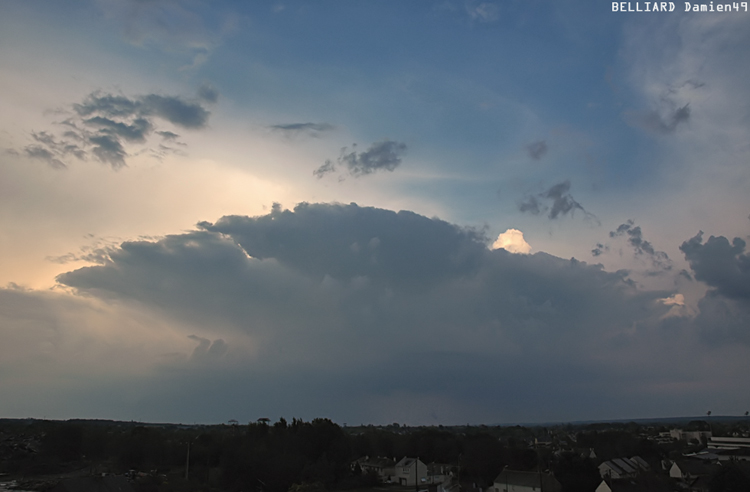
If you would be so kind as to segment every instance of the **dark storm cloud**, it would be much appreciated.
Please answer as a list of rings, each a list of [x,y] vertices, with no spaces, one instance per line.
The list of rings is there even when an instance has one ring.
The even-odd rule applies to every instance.
[[[738,343],[750,345],[750,305],[745,298],[734,299],[725,297],[716,290],[710,290],[698,303],[699,315],[695,318],[694,323],[699,330],[702,340],[707,344],[713,346]]]
[[[110,263],[81,269],[58,276],[59,283],[100,296],[132,299],[159,306],[190,318],[203,318],[208,313],[228,319],[250,333],[264,332],[275,326],[278,336],[301,329],[310,337],[319,337],[315,350],[328,351],[322,344],[336,336],[348,337],[369,326],[386,337],[406,329],[410,338],[442,334],[451,339],[462,336],[470,326],[494,326],[521,343],[529,343],[543,334],[554,339],[604,324],[630,327],[634,304],[651,303],[657,294],[639,294],[618,274],[606,273],[598,267],[545,255],[513,255],[503,250],[489,251],[483,234],[409,212],[396,212],[355,206],[299,204],[293,211],[277,209],[262,217],[225,217],[214,224],[200,223],[201,231],[168,237],[156,242],[143,241],[123,243],[120,250],[110,253]]]
[[[385,140],[372,144],[366,151],[357,153],[355,143],[351,152],[347,147],[343,147],[335,165],[330,159],[312,173],[319,178],[336,171],[337,165],[346,168],[351,176],[358,177],[368,175],[381,170],[393,171],[401,164],[403,155],[407,149],[407,144],[389,140]]]
[[[199,230],[158,239],[122,243],[102,265],[73,270],[58,277],[60,283],[86,295],[151,308],[187,326],[224,327],[224,332],[194,334],[195,348],[189,362],[210,372],[171,371],[160,384],[150,382],[154,408],[178,409],[188,403],[208,411],[209,405],[186,390],[177,403],[163,395],[163,388],[185,388],[184,380],[198,381],[217,398],[232,394],[246,411],[291,414],[300,409],[345,418],[354,414],[370,421],[401,418],[418,408],[422,422],[436,411],[457,417],[471,411],[485,421],[495,415],[528,416],[528,408],[544,407],[579,412],[593,401],[611,401],[614,409],[641,397],[644,385],[681,384],[704,354],[698,346],[695,357],[682,339],[700,327],[683,318],[663,318],[671,308],[660,301],[674,292],[642,292],[620,272],[605,272],[602,267],[540,253],[524,256],[487,248],[488,239],[480,232],[411,213],[348,205],[303,203],[288,211],[276,205],[269,214],[256,217],[233,216],[199,224]],[[237,354],[232,371],[210,369]],[[244,339],[253,347],[252,355],[234,352]],[[570,403],[571,394],[581,395],[580,407]],[[721,319],[740,323],[731,313]],[[259,401],[254,394],[273,395]],[[284,387],[283,395],[268,389]]]
[[[703,282],[714,288],[716,293],[727,298],[746,301],[750,300],[750,258],[745,252],[746,242],[742,239],[737,237],[730,243],[725,236],[711,237],[703,244],[703,233],[699,232],[696,236],[684,242],[680,248],[694,273],[695,279]]]
[[[529,157],[535,160],[539,160],[548,152],[548,147],[545,141],[541,140],[540,141],[536,141],[526,146],[527,154],[528,152]]]
[[[131,98],[121,95],[95,92],[90,94],[80,103],[72,105],[74,115],[59,123],[67,128],[59,139],[46,132],[32,132],[32,137],[36,142],[25,147],[25,154],[33,158],[43,160],[54,168],[66,168],[65,160],[72,156],[79,160],[86,160],[91,154],[100,161],[118,169],[126,165],[127,152],[124,143],[146,143],[150,135],[155,132],[165,140],[177,140],[178,134],[167,130],[156,131],[156,120],[162,120],[183,128],[192,129],[205,128],[210,114],[199,102],[192,102],[179,97],[153,94]],[[201,99],[208,102],[218,97],[218,93],[209,86],[202,86],[199,92]],[[161,145],[155,150],[151,148],[151,154],[159,158],[169,153],[181,153],[177,149]]]
[[[536,195],[528,195],[518,205],[519,211],[526,212],[536,215],[547,212],[548,218],[553,220],[569,214],[573,216],[576,210],[581,211],[586,219],[591,219],[598,222],[597,217],[585,210],[583,206],[575,200],[569,192],[571,185],[570,180],[565,180]]]
[[[633,247],[634,251],[637,256],[647,256],[651,260],[654,267],[663,270],[670,270],[672,266],[671,261],[665,252],[655,250],[651,243],[643,238],[643,234],[640,226],[636,226],[632,220],[628,220],[627,222],[620,225],[616,230],[609,233],[610,238],[620,237],[626,235],[628,239],[628,243]]]

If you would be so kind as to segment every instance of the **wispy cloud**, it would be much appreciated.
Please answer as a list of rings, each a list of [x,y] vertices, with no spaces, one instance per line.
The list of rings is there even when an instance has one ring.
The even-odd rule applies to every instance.
[[[580,211],[587,220],[592,220],[598,223],[596,216],[589,212],[578,202],[573,197],[569,192],[571,185],[570,180],[566,180],[552,186],[545,191],[534,195],[527,195],[518,205],[519,211],[531,213],[533,215],[539,215],[543,213],[547,213],[547,217],[552,220],[568,215],[573,216],[576,211]]]
[[[628,243],[633,249],[636,256],[645,256],[649,258],[652,263],[653,267],[659,270],[671,270],[672,263],[667,254],[662,251],[657,251],[649,241],[645,240],[640,226],[636,226],[633,220],[628,220],[627,222],[620,225],[616,230],[609,233],[609,238],[615,238],[623,236],[627,236]],[[603,251],[598,244],[594,251]]]
[[[530,158],[534,160],[539,160],[545,156],[548,151],[548,146],[544,140],[540,140],[531,143],[526,146],[526,150]]]

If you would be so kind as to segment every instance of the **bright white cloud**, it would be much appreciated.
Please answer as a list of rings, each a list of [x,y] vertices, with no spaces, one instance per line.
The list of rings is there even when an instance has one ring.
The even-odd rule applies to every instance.
[[[495,242],[491,245],[491,249],[494,250],[502,248],[512,253],[516,253],[529,254],[532,248],[525,240],[522,232],[516,229],[508,229],[503,233],[499,234]]]

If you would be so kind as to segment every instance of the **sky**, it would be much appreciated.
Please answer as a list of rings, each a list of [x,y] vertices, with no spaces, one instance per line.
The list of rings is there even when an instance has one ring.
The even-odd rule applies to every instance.
[[[341,424],[486,424],[742,414],[750,409],[750,86],[750,15],[742,4],[730,12],[686,12],[682,1],[671,11],[614,11],[610,1],[524,0],[371,1],[5,0],[0,7],[0,404],[2,417],[84,418],[193,423],[324,417]]]

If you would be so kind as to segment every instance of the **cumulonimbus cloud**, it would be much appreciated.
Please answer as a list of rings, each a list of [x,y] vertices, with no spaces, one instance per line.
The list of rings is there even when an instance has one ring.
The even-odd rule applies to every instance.
[[[675,392],[660,399],[649,389],[693,377],[696,363],[721,375],[696,333],[713,334],[713,353],[722,353],[724,342],[750,339],[741,328],[748,312],[715,296],[703,299],[698,317],[665,316],[675,308],[663,299],[677,298],[676,291],[645,291],[628,281],[624,272],[606,272],[603,267],[541,253],[525,255],[487,248],[491,241],[482,232],[413,213],[350,205],[301,203],[291,211],[277,207],[258,217],[230,216],[199,224],[195,230],[155,239],[124,242],[109,250],[101,263],[60,274],[59,284],[88,299],[154,316],[168,327],[170,344],[178,344],[180,365],[152,359],[147,378],[135,379],[151,408],[182,416],[186,407],[212,415],[204,390],[246,411],[287,414],[301,408],[342,418],[381,421],[385,414],[373,412],[374,404],[401,405],[424,398],[450,406],[459,404],[485,420],[501,411],[506,415],[531,415],[541,394],[556,407],[575,412],[571,393],[587,402],[609,400],[608,411],[650,401],[663,406],[674,399]],[[696,239],[687,250],[693,259],[707,254]],[[36,296],[12,292],[13,305]],[[735,265],[741,265],[739,245],[730,252]],[[36,311],[49,318],[54,312],[37,305]],[[690,398],[694,393],[689,386],[679,397]],[[612,386],[625,389],[613,395]],[[419,418],[429,422],[430,411]],[[36,338],[23,347],[36,346]]]

